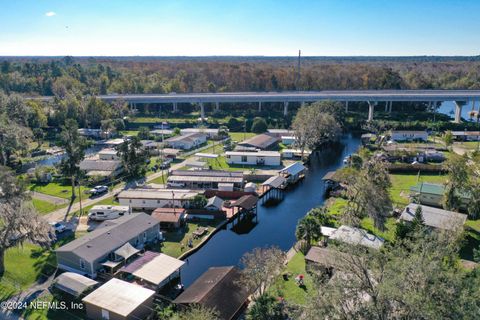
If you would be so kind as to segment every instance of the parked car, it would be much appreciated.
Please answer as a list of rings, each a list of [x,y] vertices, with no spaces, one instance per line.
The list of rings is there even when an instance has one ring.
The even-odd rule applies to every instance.
[[[108,192],[108,187],[106,186],[95,186],[94,188],[90,190],[90,194],[93,196],[95,196],[103,194]]]
[[[168,187],[175,188],[184,188],[185,186],[185,184],[183,183],[168,182],[167,185]]]
[[[50,224],[53,229],[55,232],[56,233],[61,233],[65,231],[66,230],[66,226],[61,222],[51,222]]]
[[[121,206],[101,205],[96,205],[89,210],[88,217],[89,220],[97,221],[101,221],[115,219],[119,217],[129,213],[130,209],[128,206]]]

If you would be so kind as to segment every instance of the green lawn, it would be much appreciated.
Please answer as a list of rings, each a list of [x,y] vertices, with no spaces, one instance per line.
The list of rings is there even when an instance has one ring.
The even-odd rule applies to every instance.
[[[47,184],[31,184],[29,188],[31,192],[33,191],[66,199],[70,199],[72,194],[72,190],[71,185],[64,183],[56,182],[52,182]],[[85,186],[81,186],[82,195],[86,193],[84,192],[90,190],[90,188]],[[78,194],[78,187],[75,188],[75,193]],[[78,202],[78,196],[76,200]]]
[[[232,141],[235,141],[240,142],[251,137],[255,136],[257,134],[250,132],[245,132],[247,133],[241,132],[229,132],[229,135]]]
[[[329,198],[327,201],[326,205],[328,208],[328,212],[333,216],[341,215],[345,209],[348,203],[349,202],[345,199],[341,198],[335,198]]]
[[[208,165],[212,167],[213,170],[239,171],[253,170],[258,169],[267,169],[270,167],[262,166],[249,165],[233,164],[229,164],[226,162],[226,158],[223,156],[219,156],[218,158],[214,159],[207,159],[207,161]]]
[[[477,141],[465,141],[467,142],[455,143],[455,145],[461,146],[467,149],[472,150],[477,150],[479,147],[479,142]]]
[[[410,187],[414,186],[419,182],[423,182],[438,183],[443,184],[447,177],[446,175],[436,174],[420,174],[420,175],[412,173],[395,173],[390,175],[392,186],[390,189],[390,193],[393,202],[395,206],[401,207],[406,206],[409,202],[408,196],[410,192]]]
[[[193,239],[192,240],[193,247],[197,246],[201,241],[203,237],[198,239],[194,239],[192,235],[195,230],[199,227],[208,227],[208,234],[212,232],[215,228],[222,220],[200,220],[193,222],[188,222],[184,230],[175,231],[173,232],[168,232],[164,234],[165,238],[164,242],[160,244],[157,250],[173,257],[179,257],[183,253],[189,250],[188,243],[189,239]],[[186,232],[182,231],[186,230]]]
[[[6,270],[0,281],[0,301],[10,296],[28,288],[35,282],[41,278],[49,276],[54,272],[56,263],[54,251],[46,250],[32,244],[27,243],[22,247],[17,247],[8,249],[5,255],[5,264]]]
[[[51,212],[56,210],[67,206],[67,204],[57,205],[53,203],[46,201],[34,198],[32,198],[32,202],[35,208],[40,215],[44,215]]]
[[[394,218],[388,218],[385,225],[385,229],[386,230],[382,231],[374,227],[373,219],[367,217],[361,220],[360,227],[377,236],[382,238],[390,242],[394,241],[395,240],[396,232],[396,219]]]
[[[270,293],[277,297],[277,296],[281,296],[288,302],[296,304],[305,304],[309,295],[313,293],[313,281],[309,274],[307,273],[305,268],[306,266],[304,256],[301,252],[297,252],[289,262],[284,271],[289,274],[288,280],[284,280],[282,276],[279,277],[269,289]],[[303,273],[305,288],[299,287],[295,281],[295,277],[299,275]]]
[[[160,184],[166,184],[167,175],[165,172],[165,174],[150,181],[149,182],[149,183]]]

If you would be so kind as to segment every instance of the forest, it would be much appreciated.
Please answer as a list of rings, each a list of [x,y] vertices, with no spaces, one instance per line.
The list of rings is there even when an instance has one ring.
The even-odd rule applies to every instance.
[[[301,59],[300,77],[298,77],[297,58],[293,57],[113,57],[68,57],[0,57],[0,89],[6,93],[18,93],[29,96],[40,95],[64,97],[67,92],[77,95],[93,95],[113,93],[160,93],[257,91],[370,89],[480,89],[480,59],[475,57],[306,57]]]

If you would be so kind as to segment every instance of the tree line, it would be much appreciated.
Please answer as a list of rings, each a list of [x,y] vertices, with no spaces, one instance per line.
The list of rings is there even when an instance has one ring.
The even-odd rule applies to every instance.
[[[127,59],[91,58],[87,59],[67,57],[61,59],[4,59],[0,66],[0,89],[8,93],[13,92],[34,95],[60,96],[67,91],[77,94],[142,93],[260,91],[349,89],[480,89],[480,61],[476,59],[424,59],[410,60],[377,58],[354,60],[346,58],[339,58],[332,60],[305,59],[302,63],[300,81],[296,79],[296,64],[295,60],[270,58],[258,59],[221,59],[215,60],[207,58],[175,59]]]

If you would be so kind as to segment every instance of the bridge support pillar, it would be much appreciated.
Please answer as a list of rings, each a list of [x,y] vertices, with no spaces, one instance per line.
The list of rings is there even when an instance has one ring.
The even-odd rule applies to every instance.
[[[368,117],[367,121],[369,122],[373,120],[374,106],[375,108],[376,103],[374,102],[368,101],[369,109],[368,113]]]
[[[454,122],[457,123],[461,123],[461,116],[463,104],[463,102],[457,101],[455,101],[455,117]]]
[[[215,104],[215,110],[217,113],[220,109],[220,104],[221,103],[217,102]]]
[[[389,106],[388,113],[391,113],[392,111],[392,109],[393,101],[389,101]]]
[[[178,112],[178,110],[177,103],[173,103],[173,111],[174,113]]]
[[[284,108],[283,115],[286,116],[288,115],[288,102],[284,102]]]
[[[258,102],[258,111],[259,113],[262,112],[262,103],[260,102]]]
[[[204,121],[205,119],[205,111],[203,102],[200,102],[200,110],[201,120]]]
[[[348,113],[349,111],[349,101],[345,101],[345,112]]]

